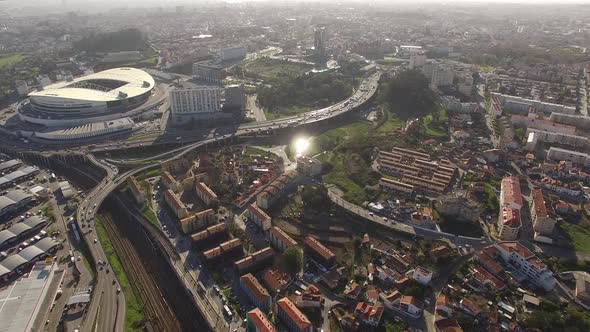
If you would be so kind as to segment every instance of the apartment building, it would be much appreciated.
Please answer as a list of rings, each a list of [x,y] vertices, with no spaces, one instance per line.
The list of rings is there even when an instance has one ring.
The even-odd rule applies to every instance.
[[[326,267],[330,267],[334,265],[336,261],[336,257],[334,253],[317,240],[310,236],[305,238],[305,244],[308,251],[310,255],[320,263],[326,266]]]
[[[127,183],[129,188],[132,195],[132,196],[138,205],[143,205],[146,199],[142,189],[141,188],[135,177],[131,176],[132,177],[127,178]]]
[[[196,213],[180,220],[181,229],[185,234],[189,234],[202,229],[205,227],[215,223],[216,219],[215,212],[213,209],[208,209]]]
[[[581,136],[561,133],[557,132],[541,130],[530,128],[528,128],[525,137],[527,137],[526,148],[527,150],[532,151],[536,149],[538,143],[551,143],[549,144],[557,143],[557,144],[570,146],[576,148],[589,146],[588,145],[589,140],[588,137]]]
[[[515,176],[509,176],[502,179],[501,183],[500,204],[501,207],[507,207],[521,211],[520,210],[523,205],[522,196],[519,178]]]
[[[237,254],[242,252],[242,242],[237,238],[222,243],[218,246],[206,251],[202,253],[203,258],[208,261],[214,261],[219,259],[225,257],[229,256],[233,254]]]
[[[501,207],[498,222],[498,228],[499,238],[504,241],[509,241],[518,239],[518,234],[521,227],[520,210],[515,209],[510,207]]]
[[[400,309],[405,312],[412,316],[416,317],[420,317],[422,314],[422,303],[416,298],[412,296],[407,296],[405,295],[401,297],[400,302]]]
[[[246,328],[248,332],[276,332],[275,328],[270,322],[261,310],[256,308],[248,312],[246,320]]]
[[[285,297],[277,301],[277,315],[284,323],[290,331],[295,332],[313,332],[313,327],[311,323],[307,317],[298,309],[294,303],[290,301],[287,297]]]
[[[212,241],[216,239],[225,235],[226,236],[228,232],[227,224],[223,223],[221,223],[211,226],[204,230],[197,233],[191,235],[191,239],[193,244],[198,245],[206,241]]]
[[[412,195],[414,192],[414,187],[413,185],[398,181],[386,178],[381,178],[379,181],[379,186],[382,191],[391,192],[398,192],[403,193],[408,195]]]
[[[179,185],[175,178],[167,171],[163,171],[165,172],[161,172],[160,176],[161,176],[160,180],[164,188],[169,189],[175,192],[179,192]]]
[[[576,135],[576,127],[574,126],[558,123],[550,120],[540,119],[532,116],[516,115],[516,114],[511,116],[511,121],[513,125],[517,125],[540,130],[572,135]]]
[[[178,197],[171,189],[168,189],[164,191],[164,199],[167,204],[174,213],[178,219],[182,219],[186,218],[188,214],[188,210],[184,203],[182,203]]]
[[[265,268],[273,264],[274,251],[270,247],[266,247],[251,254],[244,258],[234,262],[234,267],[238,274],[242,274],[250,272],[256,272]]]
[[[213,206],[217,204],[218,202],[218,198],[214,191],[209,188],[204,182],[198,182],[196,183],[195,184],[195,191],[197,195],[206,205],[207,206]]]
[[[538,287],[542,288],[547,291],[552,290],[556,284],[556,280],[553,274],[543,262],[527,248],[522,245],[518,242],[507,241],[494,244],[505,263],[510,264],[513,268],[520,273],[530,282]]]
[[[557,217],[554,212],[553,207],[550,201],[546,199],[544,194],[541,189],[535,188],[532,193],[532,201],[530,209],[530,213],[534,231],[542,235],[551,235],[553,231],[555,225],[557,221],[556,219]]]
[[[419,283],[423,285],[425,285],[429,284],[432,279],[433,276],[433,272],[423,267],[419,266],[417,266],[414,270],[412,277],[415,280]]]
[[[320,161],[314,158],[306,157],[307,156],[302,156],[297,158],[297,171],[301,174],[309,176],[314,176],[320,174],[322,169],[322,165]]]
[[[278,177],[267,186],[262,192],[257,195],[256,200],[256,204],[259,208],[264,209],[268,209],[287,189],[292,180],[296,177],[296,171],[290,171],[283,174]]]
[[[267,290],[264,288],[252,274],[248,273],[240,277],[240,287],[244,292],[247,296],[251,303],[263,311],[269,311],[271,304],[271,297]]]
[[[269,238],[271,245],[279,251],[282,252],[291,247],[297,245],[297,242],[294,240],[286,233],[280,228],[275,226],[271,228],[269,234]]]
[[[264,211],[259,208],[256,203],[254,203],[248,206],[248,218],[255,223],[258,227],[264,231],[266,231],[271,228],[271,217],[267,215]]]
[[[590,156],[586,153],[554,147],[550,147],[547,153],[547,159],[551,160],[562,161],[569,161],[576,164],[587,167],[590,166]]]

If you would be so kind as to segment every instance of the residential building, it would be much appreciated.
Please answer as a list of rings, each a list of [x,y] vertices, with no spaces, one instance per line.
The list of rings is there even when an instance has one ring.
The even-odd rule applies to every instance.
[[[576,127],[571,125],[567,125],[558,123],[550,120],[540,119],[533,116],[528,116],[512,114],[511,119],[512,125],[519,126],[523,126],[529,128],[558,133],[563,134],[576,135]]]
[[[246,56],[246,47],[242,46],[229,46],[231,47],[226,47],[219,50],[218,53],[219,60],[224,61],[228,61],[244,59]]]
[[[127,180],[128,187],[130,192],[138,205],[142,205],[145,201],[145,196],[139,184],[135,178],[136,177],[130,176]]]
[[[296,159],[297,165],[297,171],[301,174],[309,176],[315,176],[320,174],[322,169],[322,165],[320,161],[314,158],[303,156],[301,156]]]
[[[519,210],[509,207],[501,207],[498,223],[498,235],[501,240],[506,241],[516,240],[518,238],[518,234],[521,227],[521,223],[520,214]]]
[[[215,223],[216,219],[215,212],[213,209],[208,209],[196,213],[190,216],[184,218],[180,220],[181,229],[185,234],[189,234],[202,229],[205,227]]]
[[[286,297],[285,297],[277,301],[277,314],[278,318],[282,320],[289,330],[293,332],[313,332],[313,327],[311,323],[307,317]]]
[[[243,255],[241,239],[235,238],[233,239],[222,243],[218,246],[206,251],[202,253],[203,258],[208,261],[214,261],[224,257],[231,256],[233,253]]]
[[[562,161],[569,161],[575,164],[587,167],[590,166],[590,156],[586,153],[554,147],[550,147],[547,153],[547,159],[551,160]]]
[[[460,308],[462,309],[470,315],[473,316],[477,316],[481,313],[481,308],[475,303],[469,299],[465,298],[463,298],[460,302]]]
[[[556,143],[562,145],[566,145],[570,146],[574,148],[583,148],[588,146],[589,142],[588,137],[568,134],[550,131],[540,130],[531,128],[527,128],[526,132],[525,137],[527,137],[526,148],[527,150],[532,151],[536,149],[538,143],[542,142],[551,144]]]
[[[498,279],[488,271],[482,267],[476,267],[473,276],[474,280],[482,287],[484,287],[491,291],[499,291],[503,290],[506,286],[506,284]]]
[[[362,286],[356,283],[357,282],[352,282],[351,284],[347,284],[345,288],[344,294],[347,299],[354,300],[358,300],[362,290]]]
[[[494,245],[498,250],[504,262],[512,266],[533,284],[547,291],[552,290],[556,283],[556,280],[553,275],[553,274],[541,260],[528,249],[518,242],[513,242],[507,241],[494,244]]]
[[[278,227],[275,226],[270,229],[269,236],[270,242],[278,251],[282,252],[291,247],[297,245],[297,242],[291,238],[288,234]]]
[[[326,40],[327,36],[326,27],[322,26],[323,27],[317,27],[313,29],[314,35],[314,50],[317,56],[325,56],[326,54]]]
[[[234,267],[238,273],[238,274],[242,274],[250,272],[256,272],[269,266],[273,263],[274,252],[271,247],[266,247],[253,253],[249,255],[244,258],[234,262]]]
[[[244,108],[246,102],[246,98],[244,90],[244,86],[240,84],[241,85],[231,85],[225,86],[225,100],[223,106],[224,110],[229,109],[233,109],[240,110]]]
[[[248,206],[248,216],[249,220],[253,221],[261,230],[266,231],[271,228],[271,217],[267,215],[264,211],[259,208],[256,203],[252,203],[252,204]]]
[[[421,317],[422,315],[422,304],[419,300],[412,296],[407,296],[405,295],[401,297],[400,302],[400,309],[405,312],[412,316],[417,317]]]
[[[275,269],[266,269],[263,274],[263,280],[265,284],[270,291],[271,294],[274,294],[276,292],[281,292],[286,289],[289,285],[292,279],[288,273]]]
[[[414,192],[414,186],[403,182],[390,179],[382,177],[379,182],[379,186],[382,191],[391,192],[400,192],[408,195],[412,195]]]
[[[179,187],[178,183],[174,177],[167,171],[163,171],[160,175],[160,180],[164,188],[169,189],[175,192],[179,192]]]
[[[169,99],[171,106],[171,116],[177,117],[177,115],[188,114],[196,118],[204,118],[211,115],[209,113],[216,113],[221,111],[221,104],[222,88],[214,86],[187,86],[175,88],[169,91]]]
[[[261,192],[257,195],[256,200],[256,204],[259,208],[263,209],[267,209],[280,197],[281,197],[288,188],[292,181],[296,176],[296,171],[290,171],[283,174],[278,177],[273,181]]]
[[[501,183],[500,204],[501,207],[509,207],[520,211],[523,205],[522,197],[519,178],[516,176],[509,176],[502,179]]]
[[[270,322],[259,308],[256,308],[248,312],[246,326],[248,332],[276,332],[275,328]]]
[[[399,308],[399,304],[402,296],[402,294],[396,289],[395,289],[387,294],[383,293],[380,294],[381,301],[382,300],[384,305],[387,309],[391,310]]]
[[[355,309],[355,315],[357,315],[361,321],[363,323],[369,326],[375,327],[379,325],[382,316],[384,311],[384,306],[380,305],[373,305],[363,302],[359,302]]]
[[[574,272],[576,282],[575,291],[575,295],[578,300],[585,302],[590,302],[590,276],[585,272]]]
[[[252,274],[249,273],[240,277],[240,286],[249,299],[255,306],[264,311],[270,310],[271,301],[271,297],[268,292],[258,281]]]
[[[305,240],[305,244],[308,251],[311,256],[320,263],[327,267],[331,267],[335,264],[336,258],[335,254],[316,239],[308,235]]]
[[[438,314],[448,318],[448,317],[452,317],[454,313],[454,307],[452,302],[449,297],[443,294],[439,294],[436,300],[435,309],[435,314]]]
[[[303,290],[301,295],[297,296],[296,305],[297,307],[302,308],[310,307],[313,308],[318,308],[322,307],[324,302],[324,298],[318,287],[312,284],[308,286],[307,290]]]
[[[537,233],[541,235],[551,235],[553,231],[555,225],[557,221],[557,217],[554,212],[553,207],[550,201],[546,200],[542,190],[537,188],[534,188],[532,194],[532,199],[530,212],[534,230]]]
[[[218,223],[220,224],[213,225],[202,231],[191,235],[191,239],[193,244],[199,246],[200,243],[207,242],[213,242],[214,240],[223,236],[227,236],[228,231],[227,224],[223,223]]]
[[[528,110],[528,108],[533,107],[539,111],[547,114],[556,113],[570,114],[574,114],[576,111],[575,107],[568,106],[540,101],[536,100],[528,99],[521,97],[497,93],[492,93],[492,97],[496,99],[503,107],[510,111],[522,112],[524,110],[518,105],[526,105],[524,111]]]
[[[423,267],[419,266],[417,266],[414,270],[412,277],[415,280],[419,283],[423,285],[428,285],[430,282],[433,276],[433,272]]]
[[[214,191],[209,188],[204,182],[197,182],[195,185],[195,191],[197,195],[206,205],[207,206],[213,206],[217,204],[218,202],[218,198]]]
[[[459,192],[450,194],[439,197],[436,202],[436,209],[440,215],[444,216],[472,222],[478,222],[480,215],[480,210],[478,206],[478,203],[468,197],[468,193],[464,192]]]
[[[463,332],[463,330],[456,319],[445,318],[443,319],[437,320],[435,323],[435,332]]]
[[[167,204],[174,213],[178,219],[183,219],[187,217],[188,213],[187,207],[186,207],[184,203],[182,203],[178,197],[171,189],[167,189],[164,193],[164,199]]]
[[[194,79],[198,81],[216,85],[221,85],[223,78],[223,68],[221,65],[206,61],[202,62],[198,62],[193,64],[192,70]]]

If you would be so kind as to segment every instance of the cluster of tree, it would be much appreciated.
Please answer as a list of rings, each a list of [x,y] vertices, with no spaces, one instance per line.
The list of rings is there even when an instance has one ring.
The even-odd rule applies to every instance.
[[[301,194],[302,201],[305,209],[309,209],[317,211],[326,211],[330,208],[331,204],[331,200],[328,196],[327,188],[323,185],[315,186],[308,185],[303,187]]]
[[[296,247],[291,247],[286,250],[282,255],[282,266],[285,271],[293,275],[299,273],[303,266],[303,254],[300,248]]]
[[[545,331],[568,331],[572,332],[583,331],[590,331],[590,316],[587,312],[581,311],[571,306],[566,305],[562,306],[558,303],[542,300],[538,309],[533,311],[529,317],[525,319],[525,326],[528,328],[536,328]]]
[[[270,86],[262,85],[258,87],[257,92],[259,105],[272,112],[280,108],[297,107],[322,107],[342,100],[348,97],[352,92],[353,87],[350,78],[344,75],[336,73],[314,73],[303,75],[290,80],[279,81]]]
[[[378,97],[381,104],[387,109],[391,110],[400,118],[404,120],[421,117],[435,110],[435,101],[433,92],[429,88],[429,81],[422,73],[416,70],[403,70],[383,85],[382,89],[380,89]]]
[[[85,51],[91,54],[102,52],[127,51],[135,51],[143,49],[146,47],[146,36],[138,29],[134,28],[130,28],[114,32],[94,34],[85,37],[80,40],[73,43],[74,48],[79,51]]]

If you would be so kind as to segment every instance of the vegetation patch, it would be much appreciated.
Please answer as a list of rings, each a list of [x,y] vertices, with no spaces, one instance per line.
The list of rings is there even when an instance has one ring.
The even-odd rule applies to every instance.
[[[121,262],[112,245],[103,224],[103,219],[99,216],[97,216],[97,221],[95,224],[97,235],[99,241],[109,262],[110,267],[112,271],[116,276],[122,291],[124,292],[126,301],[126,331],[136,331],[142,327],[145,317],[143,307],[130,284],[129,280]]]
[[[587,254],[590,254],[590,232],[587,227],[583,227],[580,225],[564,222],[559,224],[561,228],[565,233],[568,239],[570,244],[574,247],[575,251]]]
[[[12,66],[22,61],[26,58],[26,56],[22,54],[13,54],[11,55],[4,55],[0,56],[0,69],[2,69],[6,67]]]

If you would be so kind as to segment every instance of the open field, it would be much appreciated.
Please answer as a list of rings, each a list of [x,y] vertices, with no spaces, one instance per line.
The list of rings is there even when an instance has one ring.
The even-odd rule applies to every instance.
[[[0,56],[0,69],[2,69],[5,67],[11,66],[25,59],[27,57],[21,54],[14,54],[12,55],[6,55]]]
[[[297,77],[312,69],[311,65],[299,63],[267,58],[260,58],[251,62],[247,63],[246,68],[248,72],[265,80],[272,82],[274,81],[288,79]]]

